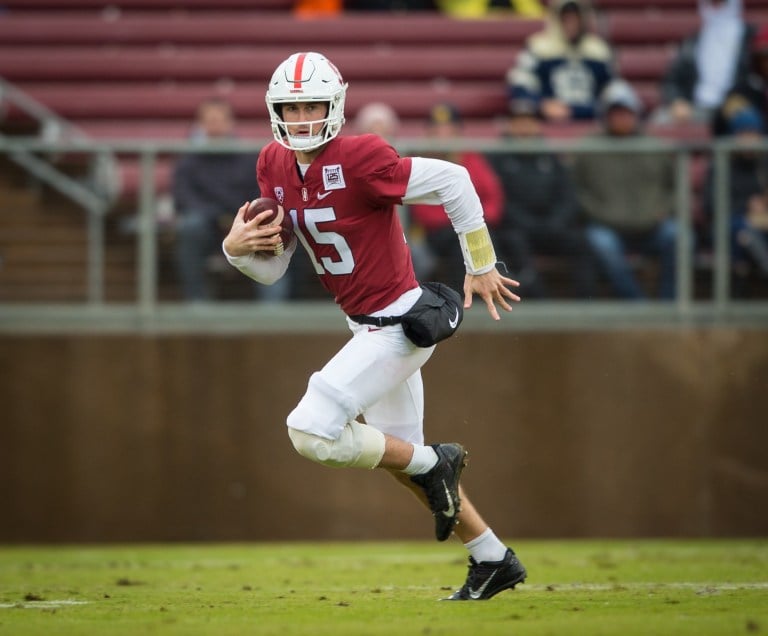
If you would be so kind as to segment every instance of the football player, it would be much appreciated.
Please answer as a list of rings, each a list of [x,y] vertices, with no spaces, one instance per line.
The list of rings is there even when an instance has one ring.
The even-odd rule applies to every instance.
[[[402,157],[382,138],[371,134],[341,137],[347,86],[337,68],[325,56],[315,52],[294,53],[276,68],[265,96],[275,140],[262,150],[257,161],[257,179],[261,195],[276,198],[292,218],[296,237],[280,256],[273,256],[279,229],[262,224],[264,213],[244,222],[248,202],[240,208],[222,247],[231,265],[258,282],[271,285],[284,274],[300,241],[318,276],[347,317],[352,337],[324,367],[311,376],[305,394],[287,418],[288,434],[298,454],[327,466],[385,469],[423,501],[434,515],[436,540],[444,541],[454,532],[469,550],[469,572],[465,583],[449,600],[484,600],[523,581],[527,573],[512,549],[503,544],[469,501],[459,483],[467,451],[458,443],[425,445],[423,431],[423,388],[420,370],[434,352],[434,346],[418,347],[405,336],[402,326],[378,318],[404,315],[422,296],[395,206],[402,203],[442,204],[455,229],[465,261],[464,308],[469,308],[476,293],[484,302],[492,318],[499,321],[498,307],[509,312],[519,297],[511,290],[520,283],[500,275],[480,202],[464,167],[432,158]]]

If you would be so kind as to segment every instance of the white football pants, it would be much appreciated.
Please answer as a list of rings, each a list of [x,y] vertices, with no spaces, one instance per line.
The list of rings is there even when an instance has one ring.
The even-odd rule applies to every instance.
[[[416,347],[405,335],[400,324],[381,328],[358,324],[348,319],[353,336],[344,346],[322,369],[311,376],[306,393],[286,420],[289,427],[329,439],[337,440],[346,424],[362,414],[367,424],[387,434],[412,443],[423,444],[423,420],[424,406],[423,385],[420,369],[433,353],[435,347],[425,348]]]

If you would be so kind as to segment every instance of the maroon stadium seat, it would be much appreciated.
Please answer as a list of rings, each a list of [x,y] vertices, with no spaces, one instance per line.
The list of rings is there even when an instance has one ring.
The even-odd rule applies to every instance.
[[[606,16],[602,27],[603,33],[616,48],[626,45],[676,45],[686,37],[696,32],[700,25],[700,19],[697,11],[676,11],[652,12],[630,10],[613,12]],[[750,9],[747,13],[747,20],[757,23],[768,23],[768,5],[765,9],[755,10]]]
[[[217,92],[209,83],[187,83],[182,84],[142,83],[109,83],[87,84],[45,83],[36,84],[19,83],[20,87],[64,117],[75,120],[90,118],[145,118],[160,117],[189,119],[198,103],[215,94],[227,96],[240,116],[248,118],[265,116],[264,82],[238,83],[230,90]],[[347,95],[348,113],[352,117],[361,106],[371,101],[385,101],[396,107],[399,114],[405,117],[424,117],[434,103],[445,100],[453,101],[466,117],[490,117],[504,112],[506,105],[506,92],[499,82],[466,82],[448,87],[440,83],[415,82],[411,83],[392,83],[383,91],[380,83],[359,81],[349,88]]]
[[[693,12],[697,11],[698,4],[697,0],[593,0],[593,6],[598,10],[604,12],[617,12],[630,9],[641,9],[647,11],[664,12],[672,10],[688,10]],[[754,9],[768,9],[768,0],[745,0],[745,4],[748,11]]]
[[[35,10],[39,11],[66,10],[141,10],[165,11],[172,10],[208,10],[215,9],[219,10],[282,11],[290,11],[296,2],[292,0],[139,0],[3,0],[2,6],[7,10]]]
[[[659,81],[664,74],[674,55],[674,50],[671,46],[658,47],[626,46],[620,48],[616,55],[618,70],[623,77],[633,83],[640,80],[648,80]]]
[[[96,82],[177,80],[182,81],[217,80],[223,78],[248,81],[267,81],[273,70],[284,58],[284,53],[270,46],[226,47],[188,45],[164,49],[145,45],[124,48],[104,49],[93,46],[70,46],[48,47],[38,46],[0,47],[0,75],[12,81]],[[498,47],[470,45],[457,48],[404,46],[380,48],[361,55],[358,47],[329,47],[322,50],[343,72],[348,81],[380,81],[385,82],[409,80],[434,81],[441,79],[478,81],[483,80],[501,83],[508,68],[514,61],[519,49],[511,47],[501,53]]]
[[[434,13],[354,13],[320,20],[294,19],[287,0],[8,0],[0,17],[0,74],[91,134],[100,138],[186,139],[195,107],[201,100],[216,94],[233,102],[244,138],[262,140],[271,138],[264,103],[265,84],[275,66],[291,52],[308,48],[322,51],[339,65],[350,84],[346,114],[350,125],[360,107],[369,101],[386,101],[395,107],[402,119],[401,137],[423,136],[428,109],[437,101],[452,101],[465,114],[465,134],[485,138],[499,135],[498,119],[506,110],[505,75],[528,36],[542,27],[543,21],[518,19],[458,20]],[[596,0],[603,32],[615,47],[619,72],[632,82],[648,110],[659,104],[658,84],[679,40],[699,25],[694,0],[641,1],[637,0]],[[553,127],[546,133],[556,138],[583,135],[587,127]],[[751,7],[768,7],[768,0],[760,0]],[[135,187],[136,179],[127,178],[126,183]]]
[[[249,12],[235,14],[223,12],[173,13],[159,16],[148,12],[125,14],[113,19],[96,14],[79,12],[56,12],[39,15],[27,13],[18,14],[8,13],[0,18],[0,43],[50,46],[66,44],[81,46],[88,44],[119,45],[153,44],[158,45],[250,45],[269,46],[284,57],[296,50],[306,49],[310,43],[312,48],[321,50],[329,46],[356,45],[364,47],[360,52],[361,58],[379,46],[408,44],[429,47],[440,46],[448,50],[468,45],[480,45],[518,48],[529,34],[541,28],[541,20],[495,19],[463,21],[432,14],[350,14],[339,18],[316,20],[300,20],[286,14]]]

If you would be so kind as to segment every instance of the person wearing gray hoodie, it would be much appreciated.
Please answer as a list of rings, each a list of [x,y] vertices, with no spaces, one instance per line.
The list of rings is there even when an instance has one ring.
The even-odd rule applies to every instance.
[[[590,138],[615,141],[616,149],[608,152],[576,153],[571,168],[577,197],[586,226],[587,239],[599,264],[619,297],[630,299],[643,299],[647,294],[635,277],[628,259],[630,252],[660,257],[659,296],[663,299],[673,299],[675,290],[677,224],[674,215],[674,158],[671,153],[653,149],[640,152],[628,152],[620,147],[623,141],[645,137],[641,122],[642,105],[632,87],[625,80],[614,80],[601,95],[600,110],[603,130]]]

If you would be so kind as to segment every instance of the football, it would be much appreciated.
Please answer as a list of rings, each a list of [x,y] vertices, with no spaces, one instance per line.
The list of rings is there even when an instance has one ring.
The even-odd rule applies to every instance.
[[[277,200],[267,197],[262,197],[252,200],[244,215],[244,219],[247,223],[257,215],[267,210],[273,212],[263,221],[263,225],[272,226],[280,226],[280,242],[275,247],[274,252],[264,251],[257,252],[257,254],[264,256],[268,256],[272,255],[277,256],[284,252],[285,246],[289,245],[293,231],[293,223],[289,214],[285,213],[282,207]]]

